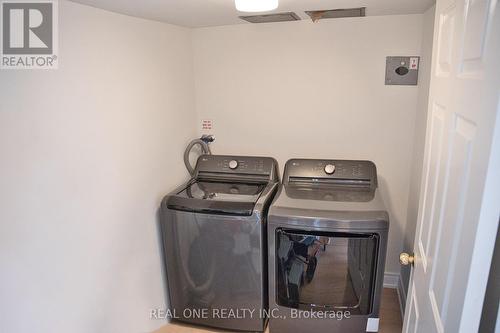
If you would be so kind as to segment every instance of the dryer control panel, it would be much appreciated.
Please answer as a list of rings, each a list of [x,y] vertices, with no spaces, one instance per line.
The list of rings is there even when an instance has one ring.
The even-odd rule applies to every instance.
[[[340,186],[365,186],[371,188],[377,188],[377,173],[375,164],[371,161],[351,160],[329,160],[307,159],[291,159],[286,163],[283,181],[284,185],[291,184],[318,184]]]

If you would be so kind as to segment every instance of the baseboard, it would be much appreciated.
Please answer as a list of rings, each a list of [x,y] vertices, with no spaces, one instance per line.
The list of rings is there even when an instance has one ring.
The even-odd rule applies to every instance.
[[[384,288],[397,289],[399,285],[400,277],[400,275],[396,273],[385,273],[384,276],[384,280],[383,284]]]
[[[398,296],[401,314],[402,318],[404,318],[404,310],[406,302],[406,297],[405,288],[403,287],[403,283],[400,274],[394,273],[385,273],[384,276],[384,288],[396,289]]]
[[[406,291],[403,285],[403,280],[402,282],[401,276],[398,281],[398,286],[397,291],[399,299],[401,315],[403,319],[404,317],[404,316],[406,301],[407,296]]]

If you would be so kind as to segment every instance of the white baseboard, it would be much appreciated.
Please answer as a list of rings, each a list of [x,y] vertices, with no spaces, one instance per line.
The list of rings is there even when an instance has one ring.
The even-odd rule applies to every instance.
[[[384,280],[383,284],[384,288],[397,289],[399,285],[400,277],[400,275],[396,273],[385,273],[384,276]]]
[[[402,318],[404,318],[404,310],[406,302],[406,295],[405,290],[403,287],[403,283],[400,274],[396,273],[385,273],[384,276],[384,282],[383,284],[384,288],[396,289],[398,296],[401,314]]]

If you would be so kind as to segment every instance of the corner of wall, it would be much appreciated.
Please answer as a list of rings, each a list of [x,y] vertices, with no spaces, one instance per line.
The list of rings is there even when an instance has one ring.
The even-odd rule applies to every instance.
[[[435,5],[431,5],[422,16],[423,23],[419,82],[418,103],[417,117],[415,120],[415,126],[411,170],[411,174],[410,187],[408,195],[408,202],[407,221],[404,233],[404,249],[408,251],[412,249],[417,224],[421,179],[425,146],[426,126],[431,69],[433,41],[434,19]],[[401,267],[401,277],[402,289],[405,295],[408,290],[408,286],[410,278],[410,269],[406,267]]]

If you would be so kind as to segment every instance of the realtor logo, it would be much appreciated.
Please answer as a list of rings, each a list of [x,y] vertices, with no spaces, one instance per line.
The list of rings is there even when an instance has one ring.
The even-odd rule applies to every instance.
[[[53,1],[35,1],[30,2],[12,1],[2,1],[1,4],[2,31],[1,35],[2,41],[1,59],[0,68],[5,69],[31,69],[40,68],[44,69],[57,68],[57,2]]]

